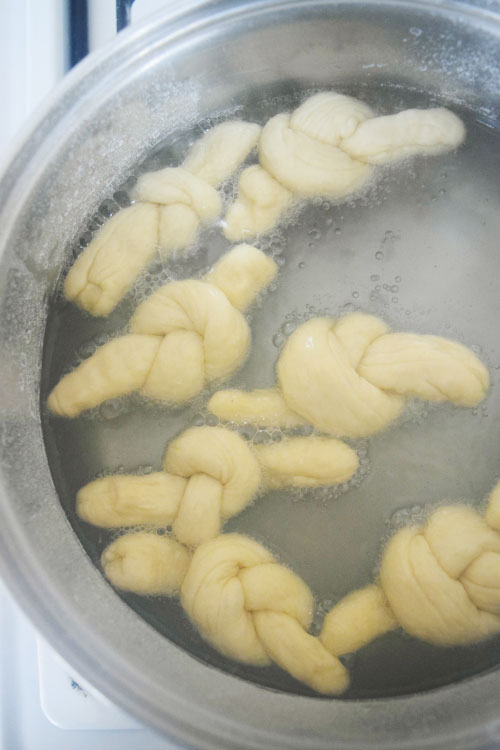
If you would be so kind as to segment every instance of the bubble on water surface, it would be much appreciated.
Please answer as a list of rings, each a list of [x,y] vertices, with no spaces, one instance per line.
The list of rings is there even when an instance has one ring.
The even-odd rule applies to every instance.
[[[282,325],[281,330],[284,335],[287,336],[291,335],[296,329],[296,323],[292,321],[287,321]]]

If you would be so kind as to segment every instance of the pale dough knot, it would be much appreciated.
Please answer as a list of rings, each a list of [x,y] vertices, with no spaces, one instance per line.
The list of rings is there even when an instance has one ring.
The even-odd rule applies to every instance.
[[[77,512],[84,521],[103,527],[170,526],[177,539],[146,532],[127,533],[106,548],[101,561],[105,574],[115,587],[145,595],[173,595],[181,586],[182,603],[191,619],[208,641],[226,655],[248,664],[264,665],[273,660],[297,679],[326,694],[339,694],[347,688],[349,676],[340,662],[326,650],[319,640],[308,633],[313,613],[313,597],[305,583],[287,568],[276,563],[269,552],[252,540],[236,534],[218,535],[223,522],[243,509],[255,496],[261,487],[307,487],[346,481],[357,468],[358,460],[354,450],[337,440],[313,437],[284,438],[280,443],[252,447],[235,432],[223,427],[203,427],[189,428],[169,445],[164,461],[164,471],[144,476],[116,475],[95,480],[81,489],[77,496]],[[198,548],[192,559],[183,544]]]
[[[336,198],[343,197],[358,188],[369,176],[371,169],[368,165],[353,159],[339,147],[341,140],[339,133],[349,120],[354,124],[356,117],[349,118],[348,107],[349,98],[338,95],[319,94],[290,115],[281,113],[268,121],[262,132],[259,147],[260,163],[277,181],[297,196],[306,198],[321,195]],[[370,116],[370,110],[360,103],[350,100],[357,111],[357,118]],[[343,114],[334,112],[340,105]]]
[[[250,538],[237,534],[227,534],[205,543],[196,550],[181,588],[181,601],[188,615],[206,640],[227,656],[247,664],[262,666],[274,661],[296,678],[325,694],[340,694],[348,686],[348,675],[342,664],[323,647],[319,640],[308,633],[313,614],[313,597],[307,585],[286,567],[277,563],[266,549]]]
[[[121,210],[109,220],[77,258],[65,279],[64,288],[65,297],[97,316],[108,315],[128,291],[139,274],[150,263],[158,248],[163,255],[183,249],[195,241],[200,225],[215,220],[220,215],[222,203],[216,188],[234,172],[256,144],[261,130],[256,124],[239,121],[229,121],[216,126],[195,143],[181,166],[142,174],[130,196],[137,202],[129,207]]]
[[[464,644],[480,640],[500,630],[500,535],[489,527],[481,516],[474,509],[463,506],[449,506],[436,511],[423,528],[409,527],[396,534],[385,550],[380,570],[380,584],[397,620],[410,634],[430,642],[443,645]]]
[[[140,390],[146,395],[164,401],[178,403],[192,399],[202,390],[206,383],[224,379],[241,365],[248,352],[251,336],[249,326],[241,312],[234,307],[219,288],[207,282],[192,280],[173,282],[161,289],[140,305],[130,322],[131,335],[154,336],[159,345]]]
[[[138,307],[130,322],[130,333],[108,342],[57,384],[49,396],[48,405],[51,411],[63,416],[74,417],[86,409],[94,407],[108,399],[138,391],[150,397],[172,403],[180,403],[193,398],[210,382],[224,379],[241,365],[248,352],[251,336],[247,321],[241,312],[273,278],[277,270],[276,264],[259,250],[246,244],[235,248],[220,260],[206,280],[187,280],[169,283],[153,294]]]
[[[404,405],[404,397],[413,396],[436,402],[450,401],[461,406],[474,406],[483,399],[489,385],[489,373],[473,352],[460,344],[439,337],[406,333],[394,333],[377,317],[360,313],[354,313],[336,321],[328,318],[315,318],[299,327],[289,338],[278,361],[277,368],[278,381],[287,406],[324,432],[342,436],[357,437],[372,434],[384,428],[400,414]]]
[[[460,505],[443,506],[434,512],[424,526],[408,526],[396,533],[385,549],[381,561],[378,585],[372,585],[349,594],[334,607],[325,618],[320,638],[327,649],[337,655],[356,650],[378,636],[400,625],[410,634],[430,643],[447,646],[473,643],[500,631],[500,482],[490,496],[488,509],[484,517],[471,507]]]
[[[484,398],[489,386],[489,376],[485,367],[472,351],[460,344],[440,337],[407,333],[392,333],[384,322],[373,316],[361,313],[353,313],[337,320],[329,318],[314,318],[298,327],[288,340],[277,362],[277,377],[280,388],[260,389],[248,392],[233,390],[217,391],[209,401],[209,410],[225,421],[248,421],[262,426],[290,428],[309,422],[317,429],[332,435],[355,437],[370,435],[386,427],[402,412],[406,397],[415,397],[434,402],[450,401],[459,406],[474,406]]]
[[[444,108],[425,110],[415,109],[377,118],[366,104],[350,97],[332,92],[323,92],[310,97],[291,114],[281,113],[270,119],[263,128],[259,143],[260,166],[253,166],[243,170],[240,178],[238,199],[227,211],[225,233],[229,239],[236,241],[267,232],[276,224],[280,216],[295,200],[317,196],[335,199],[340,199],[354,192],[368,180],[375,165],[389,162],[417,154],[435,154],[456,148],[465,138],[465,128],[458,117]]]
[[[169,444],[163,463],[164,471],[142,476],[119,474],[97,479],[84,486],[77,494],[77,512],[83,520],[101,527],[114,528],[135,526],[164,527],[171,525],[176,537],[186,545],[195,546],[219,534],[222,524],[230,517],[238,513],[255,498],[260,488],[324,486],[349,480],[358,467],[358,458],[354,450],[339,440],[313,437],[284,438],[280,443],[252,447],[238,433],[226,428],[204,426],[190,428]]]

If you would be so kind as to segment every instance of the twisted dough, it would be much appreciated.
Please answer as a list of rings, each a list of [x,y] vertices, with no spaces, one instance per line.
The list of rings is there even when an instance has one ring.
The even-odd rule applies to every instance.
[[[283,211],[297,198],[326,197],[340,199],[357,190],[372,174],[372,165],[382,164],[417,154],[434,154],[456,148],[465,138],[465,128],[458,117],[444,108],[425,110],[414,109],[383,117],[376,117],[366,104],[350,97],[331,92],[313,95],[291,114],[283,113],[271,118],[263,128],[259,143],[260,166],[249,167],[241,173],[239,185],[239,197],[227,212],[225,234],[230,240],[237,241],[267,232],[275,225]]]
[[[111,312],[129,289],[141,271],[150,263],[158,247],[165,253],[183,249],[195,240],[200,223],[212,221],[220,215],[222,204],[216,188],[236,170],[256,144],[261,128],[256,124],[239,121],[229,121],[216,126],[195,143],[181,167],[164,169],[141,175],[131,195],[136,204],[121,210],[110,219],[78,257],[65,279],[64,292],[66,298],[97,316],[107,315]]]
[[[184,546],[170,537],[144,532],[136,532],[123,535],[107,547],[102,554],[101,563],[107,577],[115,587],[142,595],[173,595],[178,593],[190,563],[191,556]]]
[[[210,400],[208,408],[222,420],[249,421],[268,426],[289,427],[306,420],[323,432],[339,436],[358,437],[372,434],[384,428],[401,413],[407,395],[439,403],[448,400],[459,406],[474,406],[483,399],[489,386],[489,373],[473,352],[460,344],[439,337],[406,333],[393,333],[378,317],[354,312],[336,321],[329,318],[315,318],[301,325],[289,338],[278,360],[277,377],[280,389],[264,389],[246,393],[233,390],[217,392]]]
[[[273,661],[299,680],[321,693],[337,695],[348,688],[348,675],[342,664],[325,649],[318,639],[307,633],[313,614],[313,597],[305,583],[287,568],[278,564],[267,550],[253,540],[238,534],[228,534],[219,537],[199,547],[195,553],[181,588],[181,601],[189,617],[201,632],[202,636],[226,656],[248,664],[264,666]]]
[[[378,636],[399,625],[412,635],[430,643],[445,646],[473,643],[500,631],[500,482],[490,495],[488,510],[484,518],[471,507],[458,505],[441,507],[432,514],[424,526],[408,526],[397,533],[387,545],[381,562],[379,583],[352,593],[335,606],[325,618],[320,639],[330,652],[339,655],[359,648]]]
[[[185,544],[198,547],[192,558],[184,546],[170,537],[144,532],[127,533],[104,549],[101,561],[105,574],[115,587],[144,595],[156,594],[174,595],[181,586],[181,601],[188,615],[206,640],[225,655],[248,664],[263,666],[273,661],[315,690],[328,694],[339,694],[348,687],[348,675],[341,663],[324,648],[318,639],[307,633],[313,614],[313,597],[305,583],[287,568],[276,563],[267,550],[249,538],[236,534],[218,535],[223,521],[241,510],[254,497],[262,483],[268,487],[320,485],[348,479],[357,467],[357,457],[353,450],[339,441],[322,438],[286,438],[278,444],[252,448],[236,433],[223,427],[195,427],[187,430],[169,445],[164,462],[165,472],[139,477],[118,475],[97,480],[83,487],[77,495],[77,511],[84,520],[103,527],[172,524],[175,536]]]
[[[337,658],[328,652],[318,639],[307,632],[311,624],[314,604],[312,593],[304,582],[287,568],[277,563],[266,549],[252,539],[239,534],[224,534],[204,543],[196,550],[190,563],[188,551],[172,538],[143,533],[131,533],[119,538],[103,552],[102,561],[104,572],[114,586],[144,594],[174,594],[181,586],[181,602],[189,617],[205,639],[227,657],[256,666],[266,666],[273,661],[296,678],[320,693],[338,695],[348,688],[348,673]]]
[[[130,322],[130,333],[112,340],[98,349],[92,356],[63,378],[54,388],[48,398],[48,408],[59,416],[73,417],[111,398],[138,391],[150,397],[173,403],[180,403],[196,397],[207,383],[225,378],[240,366],[247,355],[251,336],[249,327],[241,312],[274,277],[277,270],[276,264],[259,250],[246,244],[236,247],[220,260],[205,280],[187,280],[169,283],[153,294],[138,307]]]
[[[163,526],[172,525],[175,536],[185,545],[196,546],[218,534],[224,521],[241,511],[256,495],[261,487],[272,488],[288,486],[305,487],[338,483],[348,480],[358,468],[357,454],[341,441],[323,438],[288,438],[277,444],[251,447],[239,434],[226,428],[205,426],[188,429],[169,444],[164,461],[164,471],[144,476],[126,475],[111,475],[86,484],[77,494],[77,511],[82,519],[97,526],[113,528],[137,525]]]

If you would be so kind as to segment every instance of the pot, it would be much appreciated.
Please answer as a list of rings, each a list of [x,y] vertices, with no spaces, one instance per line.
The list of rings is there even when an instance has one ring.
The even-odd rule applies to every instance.
[[[90,57],[71,73],[21,138],[0,183],[1,417],[1,485],[0,564],[7,586],[43,636],[96,688],[135,717],[187,746],[213,748],[452,748],[480,748],[500,739],[499,672],[493,668],[500,646],[490,644],[471,662],[474,675],[406,694],[353,695],[351,700],[321,699],[273,676],[237,669],[195,643],[173,609],[169,626],[160,624],[161,615],[131,599],[120,598],[93,564],[100,542],[80,527],[68,500],[87,455],[105,453],[108,464],[133,461],[126,452],[130,437],[88,442],[93,428],[51,430],[42,403],[54,371],[50,353],[71,346],[71,328],[53,315],[58,278],[91,214],[120,187],[142,159],[153,165],[165,144],[185,143],[182,135],[219,113],[262,119],[266,106],[279,110],[307,89],[337,88],[377,103],[388,101],[424,106],[444,102],[463,113],[491,146],[500,127],[500,18],[491,9],[452,2],[277,0],[191,2],[173,2],[170,12],[122,35],[103,52]],[[429,192],[418,204],[418,221],[411,211],[396,214],[398,177],[388,171],[389,199],[382,198],[344,209],[357,212],[348,244],[375,247],[374,235],[386,227],[389,214],[408,240],[404,272],[415,299],[426,309],[435,306],[471,344],[475,337],[494,365],[497,342],[491,342],[492,314],[500,314],[494,284],[498,207],[498,149],[487,170],[463,161],[471,179],[453,183],[451,203],[435,214]],[[456,421],[429,427],[431,435],[452,447],[440,459],[438,493],[481,497],[493,480],[497,456],[483,447],[495,443],[495,404],[484,424]],[[377,503],[366,504],[365,522],[376,529],[354,574],[346,564],[335,575],[339,587],[349,568],[350,584],[367,582],[383,529],[383,519]],[[373,449],[372,462],[385,461],[379,490],[402,453],[400,434],[394,433]],[[456,222],[448,263],[422,280],[417,268],[432,269],[439,243],[433,221],[441,228]],[[177,422],[168,418],[140,450],[158,460]],[[353,500],[339,499],[337,524],[349,555],[352,508]],[[403,477],[391,510],[402,504],[399,492],[422,476],[423,448],[416,452],[412,475]],[[340,255],[354,279],[367,259],[350,253],[346,244]],[[461,448],[465,428],[478,447],[464,473]],[[309,301],[318,277],[312,274],[296,293],[299,307]],[[308,223],[285,251],[295,260],[303,250]],[[465,283],[481,274],[483,304]],[[468,274],[451,278],[447,298],[444,271],[458,266]],[[216,239],[199,262],[200,267],[221,251]],[[384,247],[389,261],[398,235],[392,228]],[[260,365],[270,374],[276,353],[270,350]],[[430,178],[432,167],[420,166],[411,179]],[[274,301],[268,303],[278,320],[287,310]],[[480,165],[489,162],[477,138]],[[477,316],[464,301],[472,299],[480,306]],[[119,318],[109,318],[102,330],[112,330]],[[469,192],[480,189],[490,203]],[[303,222],[314,221],[314,206]],[[471,225],[478,243],[472,249]]]

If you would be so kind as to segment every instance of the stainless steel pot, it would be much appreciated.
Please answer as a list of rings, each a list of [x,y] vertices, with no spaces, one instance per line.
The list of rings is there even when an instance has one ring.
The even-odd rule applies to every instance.
[[[318,0],[275,0],[191,2],[173,2],[170,13],[118,38],[107,50],[88,59],[66,79],[49,105],[20,141],[0,184],[1,417],[1,463],[0,562],[7,585],[39,630],[78,671],[107,696],[140,719],[189,746],[213,748],[454,748],[484,748],[500,738],[500,672],[494,671],[428,692],[376,700],[327,700],[273,691],[240,679],[200,661],[159,634],[120,599],[107,584],[85,552],[60,505],[48,465],[41,428],[39,399],[43,340],[49,300],[78,228],[151,148],[216,112],[247,108],[264,95],[282,95],[309,88],[367,86],[413,91],[425,102],[449,100],[469,111],[489,129],[500,129],[500,20],[490,2],[485,9],[454,2],[329,2]]]

